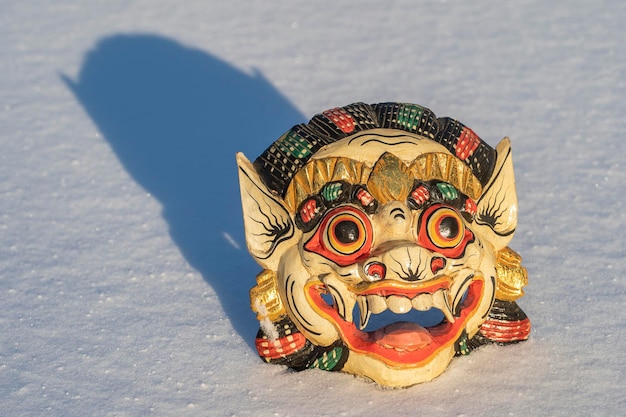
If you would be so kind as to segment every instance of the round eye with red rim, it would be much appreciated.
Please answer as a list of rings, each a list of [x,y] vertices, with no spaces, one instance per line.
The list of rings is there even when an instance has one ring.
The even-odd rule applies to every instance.
[[[458,258],[463,254],[466,246],[474,237],[472,232],[466,228],[462,218],[459,212],[450,207],[442,205],[436,205],[430,207],[423,212],[421,216],[418,228],[418,243],[422,246],[432,251],[440,253],[447,257]]]
[[[336,208],[327,213],[321,222],[319,227],[315,233],[304,246],[306,250],[317,253],[342,266],[350,265],[369,253],[372,243],[372,226],[366,214],[350,205]]]

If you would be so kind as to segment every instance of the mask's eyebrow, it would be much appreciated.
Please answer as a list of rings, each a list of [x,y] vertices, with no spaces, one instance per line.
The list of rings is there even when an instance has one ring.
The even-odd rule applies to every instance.
[[[473,221],[475,215],[477,210],[476,202],[449,183],[437,180],[425,181],[416,180],[410,193],[407,199],[407,205],[414,210],[422,210],[433,204],[442,203],[450,206],[461,212],[468,221]]]
[[[367,189],[364,185],[358,184],[351,184],[345,181],[334,181],[324,185],[317,194],[312,195],[306,198],[298,207],[295,218],[297,227],[305,232],[313,229],[328,210],[342,204],[353,204],[359,207],[368,214],[374,213],[378,208],[378,202]]]

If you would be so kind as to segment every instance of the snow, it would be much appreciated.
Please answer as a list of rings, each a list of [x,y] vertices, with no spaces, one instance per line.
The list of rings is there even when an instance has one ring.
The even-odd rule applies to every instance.
[[[626,405],[626,253],[624,244],[626,167],[624,140],[626,97],[626,3],[618,1],[343,1],[214,1],[124,0],[4,2],[0,6],[0,238],[0,414],[8,416],[266,416],[497,415],[501,416],[620,415]],[[428,106],[438,115],[457,117],[494,146],[504,134],[512,138],[520,211],[518,231],[511,246],[523,256],[531,281],[520,304],[534,323],[530,341],[510,347],[488,346],[457,360],[436,380],[404,390],[385,390],[348,375],[314,370],[296,373],[260,362],[252,345],[258,325],[246,295],[259,269],[245,249],[234,154],[240,150],[253,159],[286,129],[325,109],[354,102],[408,101]]]

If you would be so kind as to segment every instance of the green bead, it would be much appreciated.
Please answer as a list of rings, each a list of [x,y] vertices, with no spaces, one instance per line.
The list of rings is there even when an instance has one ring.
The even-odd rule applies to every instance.
[[[310,368],[318,368],[324,370],[331,371],[337,364],[340,361],[342,353],[342,347],[334,347],[331,351],[325,352],[321,357],[316,359],[311,365]]]
[[[448,183],[441,182],[436,184],[438,189],[440,190],[444,197],[448,200],[455,200],[458,196],[458,192],[455,187]]]
[[[342,191],[342,185],[339,181],[334,183],[331,183],[324,186],[321,192],[322,195],[325,200],[330,202],[336,200],[341,195]]]
[[[419,124],[424,110],[422,107],[414,105],[405,104],[398,110],[398,114],[397,119],[398,123],[409,130],[415,130]]]

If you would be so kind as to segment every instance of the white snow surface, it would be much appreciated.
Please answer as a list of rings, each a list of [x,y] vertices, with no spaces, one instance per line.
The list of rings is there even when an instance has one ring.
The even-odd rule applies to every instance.
[[[622,415],[626,406],[626,262],[625,258],[626,200],[626,1],[390,1],[220,1],[118,0],[106,1],[2,1],[0,12],[0,416],[525,416]],[[248,291],[260,269],[245,250],[234,152],[254,158],[284,131],[324,109],[356,102],[405,101],[427,106],[439,116],[457,117],[493,146],[505,135],[512,139],[519,204],[519,229],[510,246],[522,255],[531,281],[519,303],[534,323],[530,341],[509,347],[489,346],[453,361],[447,371],[434,381],[399,390],[387,390],[349,375],[313,370],[297,373],[261,362],[252,346],[258,323],[249,308]]]

